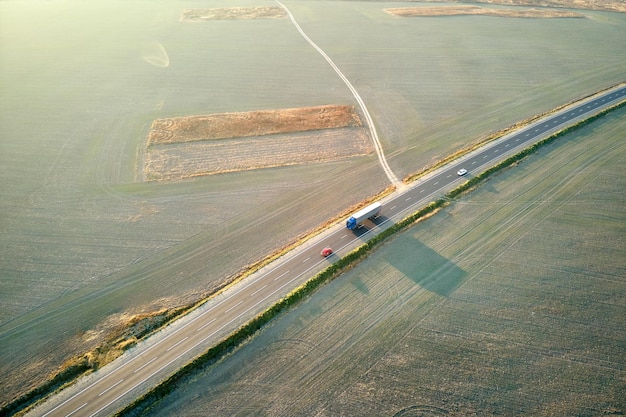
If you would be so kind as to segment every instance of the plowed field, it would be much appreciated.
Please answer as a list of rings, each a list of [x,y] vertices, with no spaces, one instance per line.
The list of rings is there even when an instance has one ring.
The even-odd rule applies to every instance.
[[[325,130],[313,133],[288,134],[188,143],[183,143],[152,147],[145,157],[145,179],[150,180],[173,180],[197,176],[281,166],[323,162],[365,155],[372,152],[372,147],[364,130],[360,128],[346,128],[342,129]]]

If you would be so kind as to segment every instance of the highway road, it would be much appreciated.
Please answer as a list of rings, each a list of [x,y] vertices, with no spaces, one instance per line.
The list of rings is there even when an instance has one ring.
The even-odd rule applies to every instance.
[[[337,225],[252,275],[211,300],[202,307],[130,350],[122,357],[72,386],[31,411],[28,416],[101,416],[110,415],[142,394],[229,334],[334,261],[360,245],[364,241],[444,194],[472,176],[553,133],[626,99],[626,85],[614,89],[571,106],[504,137],[430,174],[381,201],[383,206],[379,217],[373,221],[367,220],[362,228],[355,233],[345,228],[343,224]],[[336,252],[328,258],[321,258],[320,251],[327,246],[332,247]],[[461,178],[456,172],[462,168],[469,172]]]

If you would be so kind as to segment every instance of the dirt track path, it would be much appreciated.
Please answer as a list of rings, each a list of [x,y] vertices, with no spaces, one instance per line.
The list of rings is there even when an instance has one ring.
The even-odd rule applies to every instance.
[[[283,8],[298,31],[309,44],[320,53],[343,81],[350,90],[357,101],[366,119],[367,125],[377,153],[380,164],[392,184],[398,187],[402,185],[402,183],[393,172],[386,161],[383,148],[381,144],[375,127],[372,119],[362,99],[354,87],[335,64],[329,56],[316,44],[308,37],[299,25],[287,7],[277,0],[274,1]]]

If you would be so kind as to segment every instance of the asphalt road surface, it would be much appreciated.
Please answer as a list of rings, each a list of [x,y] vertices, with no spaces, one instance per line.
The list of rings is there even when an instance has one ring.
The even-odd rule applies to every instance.
[[[33,416],[108,416],[123,407],[215,344],[335,260],[357,247],[364,241],[449,191],[471,176],[479,173],[507,157],[565,127],[590,116],[611,105],[621,102],[626,96],[626,85],[615,89],[549,116],[517,132],[508,135],[442,168],[382,201],[383,206],[378,218],[364,222],[363,227],[353,232],[339,224],[229,289],[188,316],[171,325],[167,329],[133,348],[120,358],[52,398],[29,413]],[[320,256],[321,250],[329,245],[336,252],[327,258]],[[461,168],[469,171],[463,177],[456,174]]]

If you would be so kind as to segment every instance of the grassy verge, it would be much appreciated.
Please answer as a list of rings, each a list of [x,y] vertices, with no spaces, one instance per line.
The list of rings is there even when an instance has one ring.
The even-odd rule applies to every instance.
[[[296,289],[218,344],[179,370],[153,389],[120,411],[115,415],[121,417],[145,415],[189,376],[193,375],[196,371],[216,362],[240,346],[248,340],[274,318],[298,304],[321,286],[329,282],[344,272],[353,267],[373,250],[395,234],[433,215],[442,208],[448,205],[451,200],[478,187],[490,177],[500,171],[512,167],[542,147],[560,138],[569,133],[593,122],[611,111],[624,106],[626,101],[617,105],[556,133],[510,157],[469,180],[452,190],[443,197],[434,201],[377,235],[361,246],[336,262]]]
[[[92,369],[86,356],[79,360],[73,361],[70,365],[64,366],[62,371],[59,372],[46,382],[18,398],[14,401],[8,404],[0,410],[0,416],[7,416],[25,409],[36,402],[61,388],[74,379],[91,371]]]
[[[192,307],[181,307],[176,309],[162,310],[156,312],[138,315],[130,320],[125,328],[108,342],[101,345],[79,357],[71,359],[61,366],[61,370],[49,378],[46,382],[26,393],[0,409],[0,416],[13,415],[27,410],[36,403],[68,385],[79,377],[95,371],[120,356],[139,341],[154,333],[181,315],[189,311]]]

